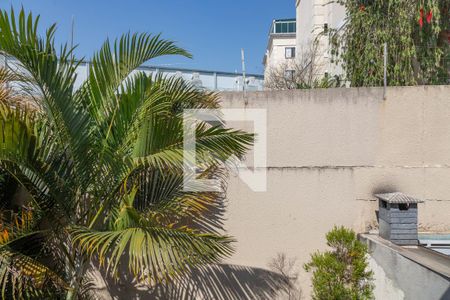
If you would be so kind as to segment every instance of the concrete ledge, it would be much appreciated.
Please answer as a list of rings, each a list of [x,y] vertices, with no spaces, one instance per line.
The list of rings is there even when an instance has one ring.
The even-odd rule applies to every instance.
[[[375,286],[375,299],[417,299],[442,300],[450,299],[450,257],[425,248],[420,246],[398,246],[376,235],[363,234],[358,237],[368,245],[370,254],[369,259],[369,267],[374,272]]]
[[[382,245],[389,248],[393,251],[434,272],[445,278],[450,281],[450,257],[439,253],[421,246],[413,246],[409,247],[403,246],[399,246],[389,241],[382,238],[377,235],[367,234],[361,234],[360,237],[363,240],[368,241]]]

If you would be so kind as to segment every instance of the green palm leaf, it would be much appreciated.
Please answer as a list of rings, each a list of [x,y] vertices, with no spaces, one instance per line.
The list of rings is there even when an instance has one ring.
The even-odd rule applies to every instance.
[[[128,255],[128,269],[141,280],[151,282],[170,279],[188,268],[186,267],[219,262],[224,257],[232,254],[231,238],[207,234],[201,234],[185,229],[174,229],[162,227],[141,226],[109,231],[93,231],[86,228],[75,228],[72,232],[73,238],[82,250],[90,255],[96,254],[102,265],[106,265],[107,272],[117,276],[118,267],[123,261],[123,253]]]
[[[81,88],[89,90],[89,101],[88,105],[91,109],[91,113],[98,122],[101,122],[115,112],[119,104],[115,96],[122,83],[131,73],[135,69],[147,61],[153,58],[164,55],[182,55],[190,58],[190,54],[184,50],[175,46],[173,42],[168,41],[161,39],[159,35],[153,36],[149,34],[144,33],[140,34],[125,34],[119,39],[115,41],[112,47],[109,40],[106,41],[99,52],[95,54],[89,70],[90,75],[87,84]]]
[[[72,99],[74,82],[76,78],[75,72],[77,65],[71,58],[73,49],[69,49],[64,45],[58,54],[54,46],[55,25],[51,26],[47,31],[44,39],[39,36],[37,32],[39,17],[34,18],[31,13],[26,16],[24,10],[20,12],[17,21],[13,9],[10,15],[5,11],[0,11],[0,50],[16,58],[19,62],[29,73],[35,85],[35,90],[41,94],[39,98],[46,117],[54,129],[55,135],[59,137],[59,142],[68,145],[71,154],[77,156],[73,161],[78,170],[74,175],[81,183],[85,183],[89,178],[88,160],[90,156],[86,149],[89,142],[89,115]]]
[[[71,182],[65,180],[71,178],[70,174],[71,170],[67,160],[62,157],[62,150],[58,148],[58,144],[52,132],[47,130],[45,126],[36,119],[37,117],[35,113],[28,111],[24,111],[19,108],[13,109],[0,104],[0,162],[3,168],[15,177],[29,192],[39,207],[44,208],[53,207],[56,201],[64,205],[69,204],[62,199],[74,192],[70,190]],[[70,207],[66,207],[66,213],[70,213]]]
[[[6,211],[1,211],[0,244],[0,286],[3,299],[8,298],[37,298],[48,297],[69,288],[69,286],[60,275],[51,268],[43,263],[40,255],[29,255],[34,252],[32,250],[42,239],[46,231],[36,231],[37,224],[39,221],[39,217],[33,214],[33,211],[24,211],[20,214],[13,213],[8,219]]]
[[[3,244],[0,248],[0,286],[3,299],[11,298],[28,299],[34,298],[35,299],[53,297],[59,293],[64,295],[64,290],[70,289],[69,284],[50,268],[37,260],[31,257],[17,251]]]

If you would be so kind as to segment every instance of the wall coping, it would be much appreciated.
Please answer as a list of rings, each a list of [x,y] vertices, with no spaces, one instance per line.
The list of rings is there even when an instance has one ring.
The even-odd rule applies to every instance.
[[[445,255],[440,253],[426,248],[422,246],[400,246],[396,245],[389,241],[382,238],[378,235],[372,234],[360,234],[359,237],[362,240],[366,242],[371,242],[384,247],[389,248],[393,251],[406,258],[436,273],[441,276],[450,281],[450,256]]]
[[[243,92],[229,91],[219,92],[222,101],[239,100],[245,101],[249,100],[256,101],[268,100],[272,98],[279,99],[299,100],[307,98],[316,100],[335,101],[340,98],[350,99],[365,98],[376,99],[383,103],[383,87],[353,87],[347,88],[344,87],[340,88],[327,88],[305,89],[281,90],[248,91],[244,94]],[[389,96],[400,92],[411,92],[415,93],[421,91],[427,92],[428,90],[437,91],[444,94],[450,95],[450,85],[419,85],[417,86],[395,86],[387,87],[386,96],[386,100],[396,100]]]

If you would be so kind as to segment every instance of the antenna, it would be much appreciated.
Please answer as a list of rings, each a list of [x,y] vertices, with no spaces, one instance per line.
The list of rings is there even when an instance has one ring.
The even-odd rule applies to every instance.
[[[241,55],[242,65],[243,81],[243,88],[244,96],[246,96],[246,87],[245,89],[246,83],[246,78],[245,61],[245,55],[244,50],[245,49],[241,48]]]

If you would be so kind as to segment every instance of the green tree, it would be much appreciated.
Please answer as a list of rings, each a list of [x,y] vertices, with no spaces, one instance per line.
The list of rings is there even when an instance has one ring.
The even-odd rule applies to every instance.
[[[27,190],[31,199],[9,214],[3,211],[0,235],[0,281],[3,297],[36,298],[52,297],[77,299],[89,294],[88,270],[98,263],[104,275],[116,278],[119,273],[128,272],[136,281],[150,285],[173,278],[189,268],[217,262],[232,252],[232,238],[221,233],[219,225],[210,220],[210,210],[218,207],[221,192],[191,192],[183,190],[183,109],[219,108],[218,95],[192,87],[181,79],[147,75],[135,69],[152,58],[164,55],[191,55],[171,42],[149,34],[126,34],[113,42],[106,41],[90,62],[88,78],[75,90],[77,61],[73,57],[73,49],[64,44],[58,51],[54,45],[55,24],[48,28],[44,36],[39,35],[38,18],[22,9],[18,15],[13,12],[0,11],[0,51],[16,59],[29,77],[28,89],[32,92],[28,100],[34,102],[32,107],[0,104],[0,165]],[[233,156],[242,157],[253,142],[253,135],[200,121],[195,124],[196,135],[197,177],[214,178],[224,183],[224,161]]]
[[[327,245],[333,249],[322,253],[318,252],[311,255],[311,261],[304,265],[306,272],[313,272],[312,280],[313,288],[313,299],[321,300],[330,299],[328,300],[367,299],[373,299],[373,272],[368,270],[368,263],[367,259],[368,251],[367,246],[358,240],[354,231],[341,227],[335,227],[326,235]]]
[[[354,86],[383,86],[383,44],[388,43],[388,55],[387,76],[389,85],[442,84],[447,84],[449,79],[450,61],[450,50],[443,33],[450,28],[449,0],[431,0],[423,1],[401,0],[337,0],[337,2],[345,6],[346,12],[345,26],[339,30],[334,30],[330,33],[333,48],[332,53],[337,61],[341,63],[345,71],[346,79]]]

